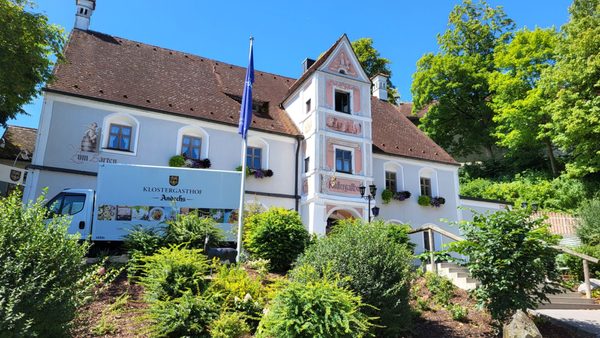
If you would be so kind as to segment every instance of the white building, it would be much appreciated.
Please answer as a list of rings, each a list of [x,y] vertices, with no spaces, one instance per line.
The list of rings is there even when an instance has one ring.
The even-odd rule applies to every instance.
[[[440,147],[419,130],[393,105],[386,101],[385,77],[380,75],[369,79],[357,60],[347,37],[343,34],[317,61],[305,60],[302,77],[295,79],[257,70],[255,74],[253,122],[249,134],[248,164],[255,169],[272,170],[273,176],[261,178],[250,177],[247,181],[246,199],[267,206],[278,206],[298,210],[310,232],[321,234],[336,220],[351,217],[368,219],[368,201],[360,196],[359,186],[377,186],[376,200],[371,202],[380,208],[379,218],[419,226],[434,223],[456,234],[459,230],[439,220],[457,221],[463,218],[459,200],[458,163]],[[245,68],[88,30],[89,22],[95,6],[95,1],[78,1],[76,25],[65,48],[66,61],[55,68],[56,80],[46,88],[36,145],[24,198],[33,200],[47,186],[49,198],[65,188],[95,188],[98,162],[158,165],[166,166],[173,155],[185,153],[191,157],[210,160],[212,169],[232,170],[240,165],[241,139],[237,132]],[[410,198],[383,203],[381,193],[385,188],[397,192],[410,191]],[[438,207],[418,205],[419,195],[444,198],[446,202]]]

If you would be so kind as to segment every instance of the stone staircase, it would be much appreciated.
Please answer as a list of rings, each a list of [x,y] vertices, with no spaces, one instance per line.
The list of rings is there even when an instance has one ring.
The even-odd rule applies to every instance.
[[[583,295],[577,292],[568,291],[570,292],[552,295],[548,295],[550,302],[548,303],[543,303],[538,306],[538,309],[561,309],[582,310],[586,309],[595,310],[600,310],[600,304],[596,303],[594,299],[588,299]]]
[[[464,290],[472,290],[476,288],[479,284],[477,280],[471,277],[469,272],[467,268],[458,265],[454,263],[443,262],[445,263],[436,263],[436,266],[438,274],[447,278],[457,287]],[[431,271],[431,264],[427,264],[427,271]]]

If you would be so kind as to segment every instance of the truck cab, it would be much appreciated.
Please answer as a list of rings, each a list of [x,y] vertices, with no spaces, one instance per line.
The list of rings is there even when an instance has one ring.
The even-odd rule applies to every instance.
[[[81,239],[86,239],[90,236],[94,209],[94,200],[95,192],[91,189],[65,189],[45,204],[49,211],[51,217],[58,215],[68,216],[71,220],[67,233],[74,234],[79,233]]]

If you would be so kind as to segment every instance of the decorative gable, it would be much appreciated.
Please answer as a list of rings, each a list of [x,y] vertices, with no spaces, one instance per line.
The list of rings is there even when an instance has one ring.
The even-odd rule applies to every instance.
[[[320,69],[327,72],[354,78],[360,81],[371,83],[367,75],[362,68],[351,46],[352,45],[345,34],[334,47],[334,50]]]

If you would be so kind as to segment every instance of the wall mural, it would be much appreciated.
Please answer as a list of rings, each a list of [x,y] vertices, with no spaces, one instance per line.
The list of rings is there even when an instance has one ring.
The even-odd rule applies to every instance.
[[[338,52],[330,63],[328,69],[333,72],[352,76],[357,78],[357,73],[355,68],[350,59],[346,54],[346,50],[341,50],[343,51]]]
[[[85,131],[78,146],[72,145],[70,146],[73,153],[71,157],[71,161],[76,164],[91,163],[117,163],[116,159],[108,157],[100,156],[99,151],[99,137],[101,134],[101,130],[96,122],[93,122],[87,126]]]
[[[360,135],[362,131],[362,127],[360,122],[342,118],[336,117],[331,115],[327,115],[326,120],[326,126],[332,130],[355,135]]]
[[[362,183],[361,180],[352,179],[336,177],[335,175],[321,175],[322,184],[321,185],[321,192],[324,193],[336,195],[355,196],[359,196],[360,194],[359,188]]]

